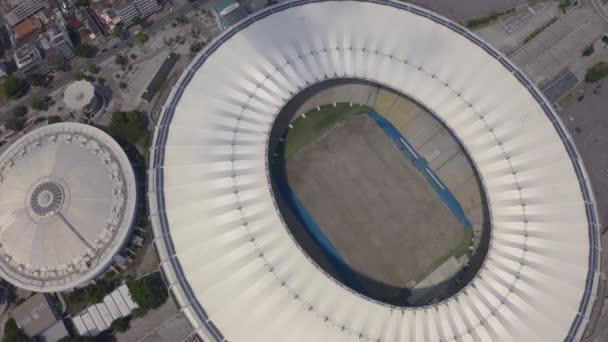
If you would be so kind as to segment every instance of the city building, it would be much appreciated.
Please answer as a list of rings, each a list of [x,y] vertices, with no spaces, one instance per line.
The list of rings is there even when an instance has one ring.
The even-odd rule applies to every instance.
[[[74,123],[59,123],[41,127],[24,135],[6,149],[0,157],[0,220],[3,230],[0,240],[0,277],[17,287],[36,292],[54,292],[65,291],[84,286],[111,268],[114,255],[120,252],[130,237],[134,221],[137,194],[134,173],[128,158],[120,146],[106,133],[92,126]]]
[[[13,28],[15,39],[18,41],[20,41],[31,36],[35,32],[39,31],[43,27],[43,23],[41,19],[36,17],[26,19],[26,20],[18,24]]]
[[[45,8],[50,8],[49,3],[45,0],[4,0],[0,6],[2,10],[4,18],[9,25],[14,26],[27,19],[39,11]]]
[[[113,6],[121,20],[121,24],[122,23],[127,26],[132,24],[134,19],[138,18],[142,19],[150,15],[155,12],[159,11],[161,8],[157,0],[118,0]]]
[[[239,2],[235,0],[222,0],[213,7],[213,13],[217,23],[220,29],[224,30],[233,25],[247,16],[247,12],[245,8],[239,4]]]
[[[94,11],[89,8],[82,8],[80,11],[81,16],[83,21],[91,32],[92,36],[92,40],[103,35],[107,35],[110,33],[109,28],[105,25],[103,23],[97,16]]]
[[[134,309],[138,308],[137,304],[133,301],[127,285],[123,284],[106,296],[101,303],[95,304],[85,309],[73,317],[71,319],[75,328],[77,333],[82,336],[95,336],[111,327],[112,322],[117,319],[124,317],[129,316]]]
[[[52,49],[56,49],[66,60],[70,60],[75,58],[75,50],[73,44],[70,39],[68,33],[65,29],[61,28],[57,28],[55,29],[48,29],[45,33],[41,35],[39,43],[42,47],[44,51],[48,51]]]
[[[148,178],[148,204],[160,265],[171,293],[203,341],[580,341],[595,301],[600,278],[600,246],[597,208],[588,174],[565,126],[537,87],[509,59],[457,23],[417,6],[397,1],[323,1],[295,0],[269,7],[245,19],[208,45],[187,67],[165,104],[152,140]],[[347,287],[319,267],[296,242],[278,208],[270,174],[271,144],[281,137],[272,134],[280,112],[292,98],[316,84],[337,79],[373,82],[410,97],[439,119],[458,139],[476,168],[489,205],[490,240],[482,268],[453,296],[421,307],[399,307],[375,300]]]
[[[157,72],[152,79],[148,85],[145,91],[140,98],[149,103],[156,93],[161,87],[166,80],[168,75],[179,58],[178,54],[171,52],[163,62]]]
[[[21,47],[14,52],[14,58],[16,65],[18,69],[22,69],[29,65],[41,63],[42,61],[42,57],[39,50],[32,44]]]
[[[31,337],[37,336],[53,326],[59,321],[59,316],[56,308],[56,304],[51,300],[47,294],[37,293],[12,310],[10,314],[15,320],[17,324],[24,332],[26,334]]]

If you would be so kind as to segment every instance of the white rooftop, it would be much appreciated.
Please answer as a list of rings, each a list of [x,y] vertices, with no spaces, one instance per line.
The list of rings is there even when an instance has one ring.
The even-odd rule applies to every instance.
[[[124,244],[130,232],[134,215],[136,198],[135,180],[132,168],[123,150],[110,136],[98,129],[88,125],[72,123],[61,123],[42,127],[25,135],[7,149],[0,157],[0,276],[19,287],[38,292],[54,292],[73,288],[90,280],[105,269],[111,261],[113,256]]]
[[[63,99],[67,106],[74,110],[82,109],[88,105],[94,97],[94,86],[89,82],[85,80],[79,80],[81,81],[76,81],[69,85],[64,92],[64,97]]]
[[[581,339],[594,302],[599,279],[600,247],[596,207],[588,177],[571,139],[542,93],[507,58],[461,26],[427,10],[398,1],[329,1],[293,0],[273,6],[251,15],[224,33],[198,54],[173,88],[157,125],[151,150],[148,188],[150,213],[161,265],[172,293],[199,334],[207,341],[570,341]],[[417,100],[446,124],[463,145],[477,169],[487,197],[492,230],[486,260],[474,279],[461,292],[439,303],[425,307],[401,308],[378,302],[350,290],[321,270],[296,243],[277,208],[269,178],[268,151],[270,133],[278,113],[292,97],[318,81],[357,78],[381,84]]]

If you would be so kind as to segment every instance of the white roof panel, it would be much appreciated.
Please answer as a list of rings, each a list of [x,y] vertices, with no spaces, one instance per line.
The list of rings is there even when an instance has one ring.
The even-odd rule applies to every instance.
[[[599,243],[595,203],[586,172],[562,124],[539,90],[505,57],[459,25],[426,10],[397,1],[322,1],[294,0],[262,10],[228,30],[199,53],[170,94],[153,139],[149,183],[153,228],[164,273],[187,317],[205,339],[240,341],[250,340],[347,341],[360,339],[391,341],[482,340],[579,340],[593,303],[599,277]],[[372,300],[344,288],[324,273],[296,245],[275,206],[266,163],[269,132],[278,112],[292,96],[312,83],[334,78],[356,78],[378,83],[415,99],[436,115],[457,136],[475,164],[488,198],[492,227],[492,239],[485,266],[463,291],[436,305],[401,310]],[[226,248],[220,234],[245,234]],[[238,172],[246,167],[251,171],[246,176]]]

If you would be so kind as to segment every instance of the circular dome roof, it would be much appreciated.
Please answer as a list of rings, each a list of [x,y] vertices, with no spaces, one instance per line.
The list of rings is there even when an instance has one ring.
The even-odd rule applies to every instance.
[[[544,341],[580,339],[590,313],[599,279],[599,242],[594,200],[586,174],[568,135],[547,100],[517,67],[477,37],[453,22],[416,6],[390,1],[304,1],[290,2],[270,7],[235,25],[201,51],[173,89],[154,135],[149,182],[149,205],[161,264],[173,293],[200,335],[206,340],[255,341],[476,341]],[[371,300],[346,288],[322,271],[299,247],[289,233],[274,200],[269,177],[268,150],[271,129],[280,110],[291,98],[314,83],[336,78],[357,78],[381,84],[413,98],[434,113],[459,139],[475,164],[486,192],[491,220],[491,241],[485,262],[475,278],[460,292],[441,303],[419,308],[400,308]]]
[[[79,80],[81,81],[76,81],[69,85],[64,92],[64,97],[63,99],[67,106],[75,110],[81,109],[89,105],[95,96],[94,91],[94,86],[89,82],[85,80]]]
[[[69,289],[82,285],[103,271],[125,242],[131,229],[135,210],[136,194],[134,173],[124,152],[114,140],[101,130],[88,125],[72,123],[61,123],[43,127],[25,135],[7,149],[0,157],[0,243],[0,276],[19,287],[38,292],[51,292]]]

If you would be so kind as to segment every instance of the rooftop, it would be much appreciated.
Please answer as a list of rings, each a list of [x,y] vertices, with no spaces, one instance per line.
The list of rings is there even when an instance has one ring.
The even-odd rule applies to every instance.
[[[88,125],[71,123],[62,123],[45,126],[25,135],[7,149],[0,157],[0,221],[3,231],[0,237],[0,276],[16,286],[38,292],[52,292],[72,289],[89,281],[105,270],[111,262],[114,255],[122,248],[132,228],[136,197],[134,174],[128,159],[118,144],[103,131]]]
[[[214,10],[218,15],[221,21],[221,23],[224,29],[231,26],[242,19],[247,17],[247,13],[245,9],[238,2],[234,0],[222,0],[214,6]]]
[[[58,321],[58,319],[48,299],[45,294],[39,293],[33,296],[12,310],[11,314],[20,328],[29,336],[33,337],[41,333],[50,327]]]
[[[43,24],[41,19],[36,17],[32,17],[15,26],[14,29],[15,37],[18,41],[28,36],[38,29],[42,28]]]

